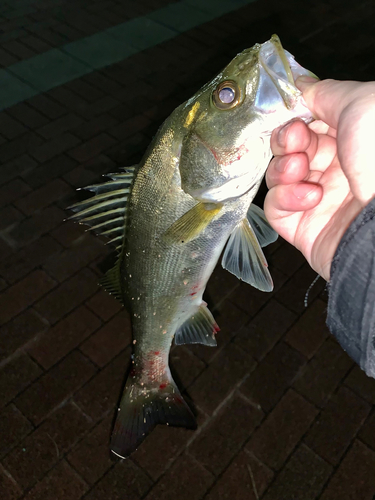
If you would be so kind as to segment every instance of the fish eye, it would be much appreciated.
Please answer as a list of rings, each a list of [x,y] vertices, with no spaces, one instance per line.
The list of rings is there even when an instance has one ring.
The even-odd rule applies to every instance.
[[[235,107],[240,101],[241,96],[241,92],[239,87],[236,82],[229,80],[228,81],[224,81],[219,84],[214,91],[212,96],[213,102],[217,108],[224,110],[231,109]]]

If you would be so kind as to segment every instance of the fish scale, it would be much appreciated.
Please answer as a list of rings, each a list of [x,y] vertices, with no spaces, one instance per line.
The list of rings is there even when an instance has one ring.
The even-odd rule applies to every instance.
[[[207,346],[216,346],[215,334],[220,330],[202,298],[206,284],[225,246],[222,262],[223,267],[248,283],[264,291],[272,291],[273,284],[261,247],[275,241],[277,235],[268,224],[261,209],[251,205],[271,157],[270,136],[274,128],[298,116],[307,123],[313,119],[293,81],[298,75],[308,74],[281,45],[275,34],[268,43],[257,44],[237,55],[217,76],[171,114],[158,131],[139,165],[119,174],[110,174],[111,182],[87,188],[95,192],[95,196],[74,206],[75,213],[72,218],[91,225],[93,230],[113,236],[119,250],[118,260],[113,268],[108,271],[102,281],[104,287],[122,301],[129,311],[132,322],[133,340],[132,366],[125,385],[111,439],[111,450],[120,457],[128,457],[158,423],[194,428],[196,424],[194,415],[184,400],[171,376],[168,361],[171,344],[201,343]]]

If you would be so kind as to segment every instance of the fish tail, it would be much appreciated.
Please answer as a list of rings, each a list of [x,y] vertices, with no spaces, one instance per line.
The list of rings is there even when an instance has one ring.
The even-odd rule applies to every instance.
[[[131,374],[126,384],[119,408],[111,439],[111,451],[121,458],[127,458],[137,448],[158,423],[174,426],[178,426],[195,429],[197,427],[195,417],[180,393],[169,372],[163,378],[163,382],[156,386],[154,381],[148,388],[147,384],[133,381]]]

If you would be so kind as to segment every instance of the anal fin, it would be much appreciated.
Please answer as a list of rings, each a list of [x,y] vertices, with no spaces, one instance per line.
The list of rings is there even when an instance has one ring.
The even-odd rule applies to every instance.
[[[215,337],[215,334],[220,330],[212,314],[207,307],[206,303],[202,302],[197,311],[187,320],[183,324],[177,331],[175,335],[175,345],[190,344],[194,344],[198,343],[209,346],[216,346],[217,344]]]

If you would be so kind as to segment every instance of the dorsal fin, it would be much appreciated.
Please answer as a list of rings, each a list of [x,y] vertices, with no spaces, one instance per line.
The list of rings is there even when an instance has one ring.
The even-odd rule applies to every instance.
[[[263,210],[257,206],[251,203],[247,213],[247,218],[252,228],[261,247],[264,247],[272,243],[277,240],[278,234],[273,229],[270,225],[266,218]]]
[[[95,185],[88,186],[82,189],[93,191],[95,195],[81,202],[72,205],[69,209],[75,212],[69,219],[91,226],[90,229],[111,239],[107,244],[114,243],[118,251],[121,247],[125,233],[126,211],[127,201],[133,182],[136,166],[125,168],[124,172],[111,174],[106,175],[112,180],[107,182]]]
[[[108,270],[105,274],[103,278],[99,281],[100,285],[104,287],[107,292],[112,295],[117,299],[124,304],[124,298],[121,287],[121,259],[118,259],[113,267]]]

